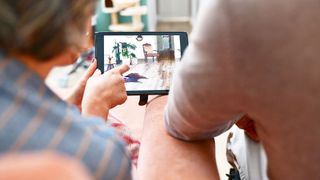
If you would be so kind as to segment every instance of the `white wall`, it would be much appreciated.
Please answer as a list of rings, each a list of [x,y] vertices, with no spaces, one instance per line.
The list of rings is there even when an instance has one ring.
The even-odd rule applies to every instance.
[[[158,20],[169,21],[191,21],[192,25],[195,22],[200,8],[210,1],[211,0],[148,0],[148,17],[149,31],[154,31],[156,30],[157,22]]]
[[[150,31],[154,31],[156,30],[157,22],[157,4],[156,0],[149,0],[147,1],[148,11],[148,30]]]
[[[211,1],[212,0],[198,0],[199,2],[200,7]]]
[[[199,4],[201,0],[192,0],[191,5],[192,6],[191,11],[191,24],[195,24],[194,23],[196,20],[199,8]]]
[[[191,1],[193,0],[157,0],[158,20],[163,21],[189,21],[191,16]]]
[[[191,13],[192,15],[191,22],[193,25],[196,21],[198,16],[198,14],[201,9],[202,8],[204,7],[206,3],[210,2],[212,0],[190,0],[192,1],[191,6],[192,6]]]

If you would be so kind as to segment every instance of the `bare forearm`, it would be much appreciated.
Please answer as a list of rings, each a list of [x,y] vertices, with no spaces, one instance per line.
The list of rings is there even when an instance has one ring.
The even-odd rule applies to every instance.
[[[145,118],[144,129],[141,148],[140,151],[138,171],[139,173],[140,179],[218,179],[218,174],[214,154],[214,141],[209,141],[187,142],[176,139],[170,136],[165,130],[163,116],[163,107],[166,102],[166,98],[155,99],[157,100],[148,105]]]

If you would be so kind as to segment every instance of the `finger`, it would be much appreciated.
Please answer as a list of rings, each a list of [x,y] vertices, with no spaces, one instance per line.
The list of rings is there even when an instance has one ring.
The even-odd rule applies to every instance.
[[[125,88],[119,88],[118,91],[119,92],[118,95],[118,101],[117,105],[120,105],[126,102],[127,98],[127,94]]]
[[[94,58],[92,61],[92,62],[89,67],[86,71],[84,77],[86,77],[86,79],[87,79],[92,76],[97,68],[97,60]]]
[[[100,76],[101,75],[101,71],[98,69],[97,68],[92,76],[95,77]]]
[[[85,82],[94,74],[97,67],[97,62],[95,58],[92,60],[92,62],[88,68],[85,73],[81,78],[80,80],[82,81],[86,81]]]
[[[126,92],[122,95],[122,99],[119,105],[124,104],[128,98]]]
[[[130,69],[128,65],[123,65],[119,66],[115,68],[111,71],[113,71],[113,73],[118,73],[122,75],[122,74],[126,72]]]
[[[118,74],[113,74],[113,79],[114,77],[117,81],[118,82],[122,84],[125,84],[125,80],[123,76],[122,75],[117,73]]]

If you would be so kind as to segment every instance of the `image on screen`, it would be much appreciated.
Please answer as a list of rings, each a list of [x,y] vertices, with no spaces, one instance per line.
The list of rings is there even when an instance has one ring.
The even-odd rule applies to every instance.
[[[174,67],[181,61],[181,54],[180,35],[106,35],[104,38],[104,72],[122,64],[126,64],[130,66],[130,70],[124,74],[125,83],[127,91],[138,91],[169,90],[172,78]]]

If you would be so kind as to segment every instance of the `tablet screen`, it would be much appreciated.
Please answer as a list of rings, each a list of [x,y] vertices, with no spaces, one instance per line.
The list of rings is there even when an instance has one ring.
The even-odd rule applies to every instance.
[[[106,72],[122,64],[126,64],[130,66],[130,70],[124,74],[125,84],[127,91],[132,94],[164,94],[168,92],[170,88],[172,80],[172,76],[176,66],[178,66],[181,60],[182,54],[185,47],[184,43],[182,43],[181,35],[177,34],[118,34],[110,35],[107,34],[103,36],[103,71]]]

